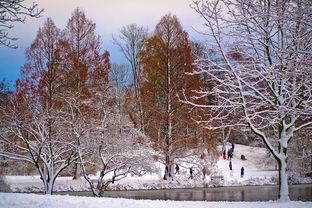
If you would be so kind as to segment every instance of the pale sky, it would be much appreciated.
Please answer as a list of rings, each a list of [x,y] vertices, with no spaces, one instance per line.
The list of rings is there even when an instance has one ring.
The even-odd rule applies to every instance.
[[[96,23],[96,32],[101,36],[103,43],[102,48],[108,50],[111,55],[111,63],[121,63],[125,61],[115,45],[112,44],[112,35],[117,36],[120,29],[124,26],[133,23],[143,26],[148,27],[150,32],[153,31],[155,26],[163,15],[169,13],[175,14],[179,19],[184,29],[189,33],[190,39],[198,39],[200,35],[192,28],[200,29],[203,21],[195,11],[189,7],[193,0],[26,0],[27,4],[30,4],[34,1],[39,4],[39,8],[44,8],[44,12],[41,18],[37,19],[26,18],[26,24],[16,24],[15,28],[10,31],[11,35],[20,38],[16,43],[19,49],[10,49],[0,45],[0,81],[4,78],[9,81],[12,81],[11,85],[15,85],[15,81],[19,76],[19,71],[25,62],[24,53],[25,49],[32,43],[35,38],[38,29],[43,23],[47,17],[51,17],[58,27],[61,29],[65,28],[67,21],[76,7],[82,8],[85,12],[87,17]]]

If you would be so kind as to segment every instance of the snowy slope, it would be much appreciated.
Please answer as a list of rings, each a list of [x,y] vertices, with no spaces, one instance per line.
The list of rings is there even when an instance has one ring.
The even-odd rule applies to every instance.
[[[223,185],[227,186],[230,185],[255,185],[272,184],[276,183],[276,180],[278,172],[274,168],[274,159],[267,159],[267,152],[265,148],[253,147],[242,145],[235,144],[234,152],[232,160],[232,171],[230,170],[229,165],[229,160],[224,160],[221,156],[217,162],[218,170],[218,174],[224,176],[224,181]],[[244,167],[244,176],[242,179],[240,176],[242,167]],[[245,156],[247,160],[241,160],[241,155]],[[228,150],[231,146],[229,143],[227,147]]]

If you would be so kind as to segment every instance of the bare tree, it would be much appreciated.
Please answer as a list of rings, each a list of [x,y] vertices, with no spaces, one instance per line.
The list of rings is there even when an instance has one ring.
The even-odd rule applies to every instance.
[[[2,45],[6,46],[10,48],[17,48],[17,46],[13,43],[12,42],[18,39],[11,36],[10,36],[7,30],[11,29],[15,26],[13,24],[16,22],[20,22],[24,23],[26,19],[27,16],[38,18],[43,11],[43,9],[38,9],[38,5],[34,3],[33,4],[29,6],[25,5],[25,0],[0,0],[0,45]]]
[[[17,94],[15,94],[7,105],[1,108],[1,123],[0,146],[0,155],[13,160],[23,161],[33,164],[36,168],[40,176],[44,186],[44,192],[47,194],[52,194],[53,190],[53,186],[56,179],[60,172],[70,165],[77,157],[76,152],[76,148],[74,142],[70,142],[63,136],[62,119],[55,115],[53,117],[54,123],[61,127],[54,130],[53,139],[49,133],[50,129],[49,122],[52,116],[42,111],[37,103],[24,96]]]
[[[85,124],[83,128],[79,128],[75,127],[77,138],[88,137],[88,140],[84,139],[80,140],[81,144],[77,148],[84,177],[90,185],[92,192],[95,196],[102,196],[107,187],[115,182],[124,178],[130,173],[139,176],[144,174],[149,171],[150,172],[154,171],[154,167],[155,161],[153,156],[155,155],[148,138],[140,131],[135,129],[127,117],[121,114],[119,109],[115,104],[118,100],[118,95],[108,91],[105,93],[96,93],[92,100],[92,111],[88,114],[84,115]],[[100,173],[95,181],[89,178],[90,170],[100,170]]]
[[[93,142],[88,144],[88,149],[83,151],[86,153],[79,155],[81,155],[80,159],[85,179],[88,181],[92,191],[95,196],[103,196],[104,191],[106,191],[109,185],[125,178],[129,174],[141,176],[149,172],[155,171],[154,163],[155,163],[153,150],[148,138],[141,132],[133,128],[132,124],[124,118],[120,120],[120,119],[112,117],[110,119],[109,128],[100,128],[95,137],[96,138]],[[92,166],[101,171],[100,172],[95,183],[88,177],[88,173],[86,170],[86,166]],[[122,115],[115,114],[117,117]]]
[[[235,124],[241,126],[248,126],[255,134],[259,136],[275,158],[279,167],[279,201],[289,201],[287,174],[288,145],[292,139],[296,140],[295,133],[300,131],[305,127],[311,130],[312,102],[312,73],[311,69],[312,63],[311,51],[312,47],[312,28],[310,24],[311,20],[311,1],[298,1],[261,0],[216,0],[212,1],[194,0],[193,8],[201,15],[205,22],[206,29],[205,33],[211,36],[215,43],[210,46],[215,48],[222,61],[216,62],[209,58],[197,62],[197,68],[201,70],[193,73],[207,73],[209,78],[214,84],[212,91],[198,92],[200,97],[213,94],[218,95],[218,102],[213,105],[197,105],[189,101],[184,102],[197,107],[211,108],[215,116],[210,119],[198,121],[204,123],[208,129],[212,121],[219,124],[223,128]]]
[[[112,68],[110,74],[109,74],[111,82],[113,83],[113,87],[120,93],[124,90],[125,87],[130,84],[130,80],[129,65],[123,64],[112,64]]]
[[[142,50],[144,45],[144,41],[148,35],[148,28],[140,27],[135,24],[131,24],[123,27],[120,32],[119,40],[113,37],[114,44],[118,46],[120,50],[123,54],[130,65],[132,70],[133,81],[135,92],[135,97],[137,101],[137,107],[139,112],[140,122],[140,127],[142,131],[144,131],[143,118],[143,113],[140,92],[140,86],[141,66],[140,53]]]

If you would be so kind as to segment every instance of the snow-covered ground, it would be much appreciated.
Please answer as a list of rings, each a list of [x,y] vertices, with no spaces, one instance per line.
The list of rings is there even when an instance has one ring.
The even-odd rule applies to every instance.
[[[116,208],[124,207],[131,208],[161,208],[165,207],[178,208],[204,208],[208,207],[215,208],[234,207],[244,208],[248,207],[253,208],[263,207],[282,208],[301,208],[312,207],[312,202],[301,202],[295,201],[284,203],[279,203],[275,201],[263,202],[218,202],[196,201],[173,201],[151,200],[136,200],[116,198],[101,198],[85,197],[65,196],[55,195],[51,196],[31,194],[0,193],[0,208],[16,208],[20,207],[29,208],[56,208],[60,207],[73,208],[103,207]],[[265,148],[257,148],[241,145],[235,145],[235,151],[232,161],[233,171],[229,170],[229,161],[220,157],[217,163],[217,170],[211,175],[216,176],[223,176],[224,181],[218,181],[217,185],[232,186],[233,185],[253,185],[274,184],[276,181],[277,173],[274,169],[274,163],[267,160]],[[197,175],[197,179],[188,179],[189,173],[188,168],[180,168],[181,173],[177,175],[174,183],[168,182],[162,180],[163,173],[161,164],[159,173],[150,174],[142,177],[129,177],[113,184],[112,189],[149,189],[172,188],[209,186],[216,185],[216,183],[211,181],[210,176],[203,180],[201,175]],[[42,191],[42,183],[39,176],[6,176],[5,180],[10,186],[13,191],[20,192],[27,192]],[[56,179],[54,191],[84,191],[89,190],[88,185],[84,179],[72,180],[72,177],[60,177]],[[240,177],[241,166],[245,168],[245,174],[243,178]],[[247,160],[240,160],[241,154],[245,155]],[[200,170],[196,173],[200,174]]]
[[[21,208],[19,207],[27,208],[58,208],[62,207],[71,208],[100,208],[104,207],[113,208],[121,208],[125,207],[130,208],[163,208],[167,207],[174,208],[224,208],[228,207],[233,208],[261,208],[265,207],[272,208],[303,208],[312,207],[312,202],[303,202],[295,201],[280,203],[275,201],[263,202],[213,202],[201,201],[203,202],[195,201],[174,201],[152,200],[138,200],[115,198],[105,198],[83,197],[53,195],[22,194],[10,193],[0,193],[0,208]]]
[[[275,163],[272,159],[267,158],[267,152],[265,148],[253,147],[243,145],[239,145],[235,144],[235,149],[232,160],[232,171],[230,170],[229,165],[229,160],[225,160],[220,157],[217,163],[219,174],[223,176],[224,178],[223,186],[244,185],[256,185],[275,184],[276,182],[278,172],[275,169]],[[244,167],[244,177],[241,178],[241,168]],[[241,160],[241,155],[245,156],[247,160]],[[226,149],[230,148],[229,144]]]
[[[270,184],[276,184],[277,172],[274,168],[274,162],[267,158],[267,153],[265,148],[260,148],[241,145],[236,144],[234,154],[232,161],[233,170],[230,172],[229,165],[229,160],[224,160],[221,155],[217,163],[217,170],[211,175],[216,176],[223,176],[224,180],[219,180],[211,181],[210,177],[207,177],[204,181],[202,178],[201,171],[198,169],[195,179],[188,179],[189,175],[189,169],[181,167],[180,170],[180,174],[176,176],[175,182],[167,182],[162,179],[164,166],[159,165],[160,169],[159,173],[149,174],[140,177],[130,176],[120,181],[115,182],[115,184],[111,184],[110,189],[115,190],[146,189],[180,188],[204,187],[217,186],[259,185]],[[6,176],[5,180],[10,186],[11,190],[15,192],[38,192],[44,190],[39,176]],[[86,181],[82,178],[76,180],[72,180],[72,177],[58,177],[55,182],[54,191],[88,191],[89,187]],[[243,178],[240,177],[240,173],[241,167],[244,167],[245,173]],[[242,154],[246,156],[247,160],[240,160]],[[230,144],[226,147],[230,149]],[[185,167],[189,167],[186,164]]]

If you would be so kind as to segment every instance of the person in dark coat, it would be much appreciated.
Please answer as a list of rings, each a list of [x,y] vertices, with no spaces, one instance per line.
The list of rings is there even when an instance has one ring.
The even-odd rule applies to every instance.
[[[232,148],[228,150],[228,159],[231,160],[233,156],[233,149]]]
[[[176,173],[177,174],[179,174],[179,167],[177,163],[175,167]]]
[[[241,178],[245,177],[244,176],[244,167],[242,167],[241,170]]]
[[[207,170],[206,166],[204,166],[202,172],[203,170],[203,178],[204,180],[207,174]]]
[[[193,179],[193,170],[191,166],[190,171],[190,177],[188,178]]]
[[[245,156],[246,155],[241,155],[241,160],[247,160]]]

